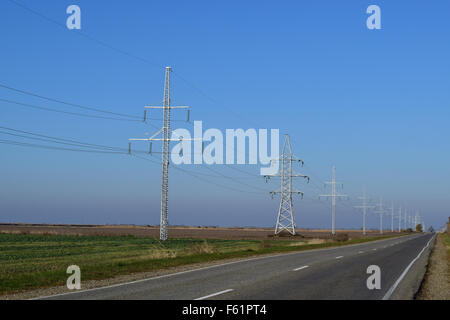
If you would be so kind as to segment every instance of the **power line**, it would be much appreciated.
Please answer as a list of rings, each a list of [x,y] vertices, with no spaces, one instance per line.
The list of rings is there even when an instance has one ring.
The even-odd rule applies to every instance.
[[[132,58],[154,66],[158,65],[144,58],[131,53],[121,49],[113,46],[103,41],[97,39],[88,34],[83,32],[80,30],[73,29],[72,32],[92,41],[102,46]],[[12,3],[31,13],[40,17],[66,30],[66,25],[63,24],[49,17],[14,0],[8,0]],[[160,65],[157,66],[160,67]]]
[[[125,121],[134,122],[141,122],[141,120],[128,119],[109,117],[94,115],[85,114],[72,112],[68,111],[59,110],[57,109],[39,106],[31,104],[18,102],[16,101],[0,98],[0,101],[5,103],[14,104],[18,105],[46,111],[59,113],[72,115],[77,116],[92,118],[111,120]]]
[[[162,66],[155,63],[145,58],[132,53],[113,46],[103,41],[99,40],[92,36],[80,30],[73,30],[75,34],[82,36],[102,46],[112,50],[119,53],[153,66],[159,68]],[[226,106],[218,101],[207,94],[201,89],[190,81],[181,76],[178,72],[173,72],[175,76],[184,82],[192,88],[196,90],[203,96],[215,104],[221,107],[226,109],[235,116],[242,120],[243,116],[232,109]],[[67,27],[65,25],[49,17],[14,0],[8,0],[12,3],[31,13],[40,17],[60,27],[65,29]]]
[[[206,179],[199,175],[190,171],[180,168],[181,167],[172,166],[172,168],[178,171],[182,172],[191,176],[197,179],[210,184],[229,190],[241,193],[244,192],[244,193],[263,194],[260,192],[253,192],[246,190],[239,189],[231,187],[221,184],[215,182],[208,179]],[[134,156],[143,160],[149,161],[153,163],[161,165],[160,164],[160,162],[155,161],[151,161],[151,160],[145,157],[132,154]],[[204,175],[203,173],[200,175]]]
[[[57,147],[42,145],[25,143],[17,141],[7,140],[0,139],[0,143],[5,144],[20,146],[38,148],[44,149],[59,150],[78,152],[95,153],[116,154],[127,154],[123,152],[106,151],[96,150],[89,150],[77,149],[67,148]]]
[[[113,112],[92,107],[82,105],[69,102],[49,97],[41,95],[20,89],[14,88],[10,86],[7,86],[3,84],[0,84],[0,87],[13,91],[26,95],[35,97],[49,101],[58,103],[81,109],[93,111],[101,113],[110,114],[118,116],[132,118],[136,119],[140,119],[140,117],[133,115],[126,114]]]
[[[88,153],[111,154],[118,154],[127,155],[129,154],[126,149],[124,149],[99,145],[90,145],[95,146],[99,146],[104,148],[108,148],[111,150],[91,150],[70,148],[58,147],[46,145],[26,143],[18,141],[0,139],[0,144],[11,145],[16,146],[37,148],[41,149],[54,150],[76,152]],[[262,194],[262,192],[253,192],[246,190],[239,189],[220,184],[204,178],[193,172],[177,167],[173,167],[174,169],[182,172],[207,183],[212,184],[225,189],[241,193],[245,193]],[[131,153],[132,156],[160,165],[161,163],[136,154],[135,153]],[[45,141],[57,143],[56,141],[41,139]],[[85,145],[72,144],[75,146],[86,147]],[[202,176],[212,176],[205,173],[201,173]],[[55,139],[66,140],[68,139],[52,138]],[[75,141],[73,140],[67,140],[70,141]],[[220,177],[218,176],[213,176],[214,177]],[[67,143],[69,145],[73,145],[68,143]],[[14,130],[17,131],[21,130]]]

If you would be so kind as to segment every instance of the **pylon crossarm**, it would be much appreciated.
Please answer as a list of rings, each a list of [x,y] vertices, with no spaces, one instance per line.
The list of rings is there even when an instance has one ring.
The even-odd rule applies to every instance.
[[[293,161],[301,163],[302,167],[304,165],[304,161],[302,159],[296,158],[291,158],[291,161]]]
[[[310,181],[310,177],[306,175],[302,174],[301,174],[296,173],[290,176],[295,177],[299,177],[307,179],[308,184]]]
[[[188,109],[191,107],[187,106],[146,106],[143,108],[150,109]]]

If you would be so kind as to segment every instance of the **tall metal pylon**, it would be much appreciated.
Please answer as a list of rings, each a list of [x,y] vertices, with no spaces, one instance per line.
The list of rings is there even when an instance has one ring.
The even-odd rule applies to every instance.
[[[381,196],[379,202],[378,206],[378,210],[376,211],[374,211],[380,215],[380,234],[383,234],[383,214],[385,213],[385,209],[383,207],[383,201]]]
[[[401,228],[402,214],[402,207],[399,207],[398,220],[398,232],[401,232]]]
[[[366,215],[367,209],[372,209],[376,207],[374,206],[369,206],[366,204],[368,199],[366,197],[366,189],[364,185],[363,188],[363,196],[358,198],[362,200],[362,205],[360,206],[354,206],[354,208],[362,209],[363,217],[363,235],[366,235]]]
[[[336,191],[336,184],[340,184],[343,188],[343,184],[341,183],[336,182],[335,176],[336,168],[337,167],[333,166],[332,171],[332,181],[328,182],[325,182],[325,184],[330,184],[331,186],[331,194],[321,195],[319,195],[319,199],[321,197],[330,197],[332,201],[331,200],[331,205],[332,225],[332,232],[333,236],[336,233],[335,228],[335,217],[336,209],[335,211],[336,202],[336,198],[347,197],[347,195],[341,194],[337,194]]]
[[[189,106],[171,106],[170,91],[170,74],[173,68],[169,67],[165,67],[165,74],[164,93],[163,102],[163,106],[146,106],[145,109],[162,109],[163,111],[163,123],[162,128],[149,138],[139,139],[128,139],[131,141],[150,141],[150,151],[152,141],[162,141],[162,159],[161,166],[162,164],[161,185],[161,205],[160,228],[160,240],[164,241],[168,239],[168,191],[169,173],[170,153],[169,146],[171,141],[176,141],[189,140],[187,139],[171,139],[171,109],[187,109],[189,113]],[[146,119],[146,110],[144,112],[144,123]],[[160,139],[156,137],[161,136]]]
[[[272,161],[277,161],[281,162],[281,173],[265,176],[266,181],[272,177],[281,177],[281,186],[280,190],[275,190],[269,193],[273,196],[278,193],[282,194],[275,228],[275,234],[278,234],[284,230],[293,235],[297,234],[295,230],[296,226],[294,218],[293,207],[293,203],[292,194],[298,194],[303,197],[303,192],[293,188],[292,178],[299,177],[305,178],[309,181],[309,177],[303,174],[298,174],[293,171],[293,163],[295,162],[299,163],[303,166],[303,160],[294,157],[292,151],[289,134],[288,136],[286,133],[281,158],[277,159],[272,159]]]

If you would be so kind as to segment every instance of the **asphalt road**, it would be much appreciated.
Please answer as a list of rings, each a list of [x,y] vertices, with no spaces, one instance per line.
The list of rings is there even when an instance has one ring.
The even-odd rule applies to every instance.
[[[249,300],[280,299],[288,300],[297,299],[376,299],[389,298],[391,293],[395,293],[394,287],[403,282],[408,281],[406,276],[417,257],[421,256],[433,236],[432,234],[422,234],[402,237],[355,245],[254,258],[163,276],[113,286],[70,293],[44,298],[49,299],[160,299],[166,300],[221,299]],[[378,265],[381,271],[381,289],[368,290],[366,283],[368,277],[367,268],[371,265]]]

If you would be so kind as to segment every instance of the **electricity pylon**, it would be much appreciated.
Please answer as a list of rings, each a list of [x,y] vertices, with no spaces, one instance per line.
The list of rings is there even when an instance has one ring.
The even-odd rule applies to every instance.
[[[374,212],[377,213],[380,215],[380,234],[383,234],[383,215],[385,212],[384,208],[383,207],[383,201],[381,196],[380,199],[378,206],[378,210]]]
[[[421,219],[419,211],[416,211],[416,215],[414,217],[414,230],[416,230],[417,225],[420,224],[421,224]]]
[[[391,207],[391,232],[394,232],[394,203],[392,200]]]
[[[402,212],[402,207],[399,207],[398,222],[399,223],[398,226],[398,232],[401,232],[401,228]]]
[[[318,195],[320,200],[320,197],[324,197],[331,198],[332,202],[331,204],[332,224],[332,233],[334,236],[335,232],[335,214],[336,198],[347,197],[347,195],[341,194],[337,194],[336,191],[336,184],[340,184],[343,188],[343,183],[337,183],[335,177],[336,166],[333,166],[332,171],[332,181],[330,182],[325,182],[325,184],[330,184],[331,186],[331,194],[322,195]]]
[[[278,234],[284,230],[285,230],[294,235],[296,226],[294,218],[292,194],[298,194],[303,197],[303,192],[293,189],[292,178],[299,177],[305,178],[309,181],[309,177],[302,174],[298,174],[293,171],[293,163],[296,162],[303,164],[303,160],[293,157],[289,135],[286,134],[285,137],[282,155],[280,159],[272,159],[272,161],[277,161],[281,162],[281,174],[265,175],[266,181],[272,177],[281,177],[281,189],[269,193],[273,196],[278,193],[282,194],[275,228],[275,234]]]
[[[404,214],[404,230],[408,229],[407,228],[407,210],[405,207]]]
[[[363,196],[358,198],[362,200],[362,205],[360,206],[354,206],[354,208],[362,209],[363,217],[363,235],[366,235],[366,210],[375,208],[375,206],[368,206],[366,203],[367,198],[366,197],[366,190],[364,185],[363,188]]]
[[[164,98],[162,106],[145,106],[146,109],[163,109],[163,124],[162,128],[149,138],[141,139],[128,139],[132,141],[150,141],[150,145],[154,141],[162,141],[162,152],[161,197],[161,206],[160,229],[160,240],[164,241],[168,239],[168,191],[169,169],[169,160],[170,156],[169,147],[170,141],[174,141],[189,140],[187,139],[171,139],[171,122],[170,113],[171,109],[185,109],[189,110],[189,107],[185,106],[171,106],[170,95],[170,75],[172,68],[166,66],[165,71]],[[146,112],[144,112],[144,122],[146,117]],[[160,134],[161,138],[157,138]]]

